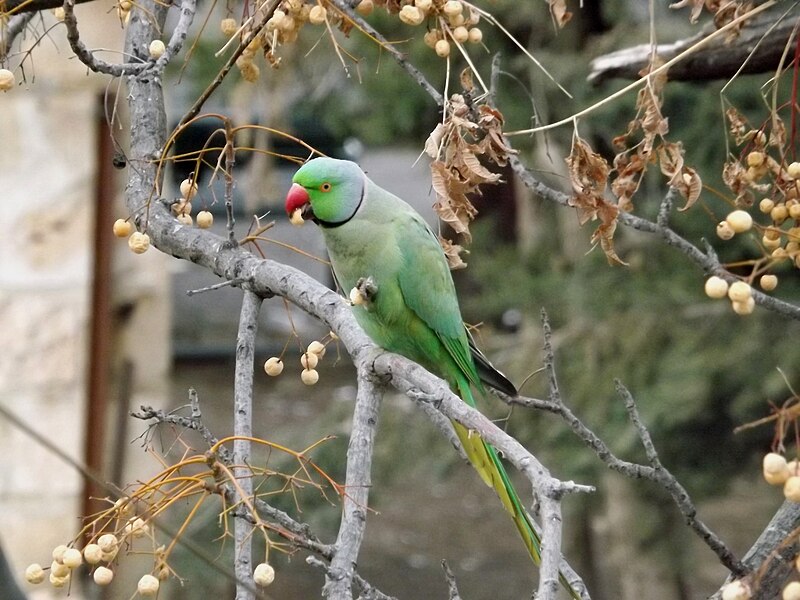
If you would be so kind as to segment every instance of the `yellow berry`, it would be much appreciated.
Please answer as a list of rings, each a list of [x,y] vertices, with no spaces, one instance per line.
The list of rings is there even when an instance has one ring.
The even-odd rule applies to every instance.
[[[69,581],[70,577],[69,571],[66,576],[61,577],[56,575],[51,571],[49,577],[49,581],[54,588],[62,588],[66,586]]]
[[[755,303],[754,298],[750,297],[743,301],[732,301],[732,308],[734,312],[740,315],[748,315],[753,313],[755,307]]]
[[[88,564],[93,565],[98,564],[102,559],[102,551],[98,544],[90,543],[85,546],[83,550],[83,555],[84,559]]]
[[[787,169],[787,173],[792,179],[796,179],[800,178],[800,162],[793,162],[788,165]]]
[[[118,540],[114,534],[103,534],[97,539],[97,544],[100,548],[102,552],[111,552],[115,551],[118,547]]]
[[[776,473],[784,471],[787,467],[788,464],[786,458],[780,454],[775,452],[771,452],[766,454],[762,460],[762,468],[765,472]]]
[[[796,204],[794,204],[788,208],[788,212],[789,216],[793,219],[800,219],[800,203]]]
[[[124,531],[125,535],[131,535],[135,538],[140,538],[145,536],[149,531],[149,526],[140,517],[136,517],[129,520],[125,527]]]
[[[759,167],[763,164],[765,160],[765,154],[759,151],[752,151],[747,156],[747,163],[749,167]]]
[[[269,585],[274,581],[275,575],[274,568],[267,563],[260,563],[255,568],[253,576],[254,582],[259,586],[264,587]]]
[[[425,13],[428,13],[432,7],[432,0],[414,0],[414,5],[418,8]]]
[[[800,502],[800,476],[790,476],[786,481],[784,485],[784,494],[785,498],[791,501],[796,502]]]
[[[211,227],[213,223],[213,216],[211,212],[207,211],[200,211],[197,215],[196,220],[198,228],[206,229]]]
[[[728,214],[725,220],[733,231],[736,233],[742,233],[747,231],[752,227],[753,221],[752,217],[747,211],[741,210],[736,210]]]
[[[763,198],[759,203],[759,210],[765,214],[769,214],[774,207],[775,203],[772,199],[768,198]]]
[[[783,485],[792,474],[789,469],[786,459],[780,454],[771,452],[766,454],[762,462],[762,470],[765,480],[771,485]]]
[[[189,178],[187,178],[181,182],[180,187],[180,192],[182,197],[189,201],[196,195],[198,191],[198,187],[196,182]]]
[[[145,574],[140,579],[137,585],[137,591],[141,596],[150,597],[156,595],[160,586],[159,580],[151,574]]]
[[[778,233],[778,237],[771,235],[769,229],[766,234],[761,239],[762,243],[767,249],[772,250],[776,249],[781,245],[781,241]]]
[[[237,60],[237,67],[239,68],[240,74],[245,81],[252,83],[258,80],[260,76],[260,68],[256,64],[251,61],[245,61],[240,64]]]
[[[301,355],[301,364],[304,369],[315,369],[318,363],[319,359],[318,355],[310,352],[306,352]]]
[[[267,375],[272,376],[276,376],[280,375],[284,367],[283,361],[278,357],[271,357],[266,361],[264,365],[264,369]]]
[[[448,57],[450,53],[450,45],[448,41],[444,40],[440,40],[436,42],[434,47],[436,54],[441,57],[444,58]]]
[[[192,206],[191,202],[184,198],[181,198],[180,200],[172,204],[171,209],[176,216],[182,214],[191,214],[192,210]]]
[[[327,12],[326,8],[320,5],[315,5],[310,9],[309,16],[309,22],[315,25],[324,24],[327,18]]]
[[[453,39],[457,42],[462,43],[466,42],[469,38],[469,33],[466,27],[462,26],[459,26],[452,30],[452,35]]]
[[[735,302],[742,302],[747,300],[752,294],[752,290],[750,285],[743,281],[737,281],[729,286],[728,293],[728,297]]]
[[[422,10],[421,10],[415,6],[409,5],[403,6],[398,15],[401,21],[406,24],[414,26],[421,24],[425,19],[425,15]]]
[[[60,6],[53,9],[52,12],[56,20],[60,21],[64,21],[65,17],[65,12],[63,6]]]
[[[319,373],[314,369],[304,369],[301,373],[301,380],[304,384],[309,385],[313,385],[317,383],[319,379]]]
[[[462,13],[463,7],[462,3],[458,0],[448,0],[443,6],[443,12],[449,17],[453,17]]]
[[[236,33],[238,29],[238,24],[236,20],[232,18],[224,18],[220,23],[220,28],[222,32],[225,36],[230,36]]]
[[[56,577],[65,577],[69,575],[70,571],[69,567],[53,559],[50,570],[52,575]]]
[[[302,210],[298,208],[292,213],[290,217],[290,221],[293,225],[298,226],[302,226],[305,221],[302,215]]]
[[[270,18],[267,22],[266,26],[267,30],[271,31],[280,28],[280,25],[286,15],[285,11],[279,10],[275,10]]]
[[[476,44],[482,42],[482,30],[477,27],[472,27],[469,31],[469,42]]]
[[[68,549],[67,545],[62,544],[55,547],[52,552],[52,559],[59,563],[63,563],[63,558],[64,554]]]
[[[14,73],[7,69],[0,69],[0,91],[6,92],[14,87],[15,83],[15,78]]]
[[[429,47],[433,49],[438,41],[441,39],[441,34],[440,30],[434,28],[428,31],[424,34],[423,39],[424,43]]]
[[[105,586],[110,584],[113,579],[113,571],[105,566],[98,566],[94,571],[93,575],[93,579],[96,584],[100,586]]]
[[[191,215],[186,213],[182,213],[177,216],[177,219],[182,225],[191,226],[193,225],[193,219]]]
[[[787,584],[784,588],[782,594],[782,600],[800,600],[800,582],[794,581]]]
[[[101,560],[108,563],[112,562],[116,557],[119,549],[118,547],[113,550],[109,552],[101,552]]]
[[[770,216],[774,223],[780,224],[787,219],[788,215],[788,210],[785,205],[781,204],[777,204],[770,212]]]
[[[124,219],[117,219],[113,226],[113,232],[116,237],[121,238],[126,238],[130,235],[133,228],[131,222]]]
[[[351,304],[357,306],[362,305],[366,303],[366,299],[357,287],[353,287],[349,293],[349,297]]]
[[[157,39],[150,42],[148,50],[150,57],[156,59],[160,58],[164,54],[166,47],[162,40]]]
[[[723,240],[730,240],[735,234],[734,230],[730,226],[727,221],[721,221],[716,228],[716,233],[719,238]]]
[[[317,357],[321,359],[324,355],[326,351],[325,345],[320,342],[315,340],[310,343],[307,348],[307,352],[317,355]]]
[[[453,28],[465,25],[466,20],[463,14],[456,14],[456,15],[448,17],[448,21],[452,29]]]
[[[374,8],[374,4],[373,0],[362,0],[356,7],[356,12],[362,16],[369,16],[372,12]]]
[[[82,554],[78,549],[74,548],[68,548],[64,553],[62,561],[63,564],[70,569],[74,569],[82,564]]]
[[[729,583],[724,586],[721,591],[721,596],[722,600],[750,600],[752,593],[748,584],[740,580],[736,580]]]
[[[761,288],[766,291],[772,291],[777,287],[778,283],[778,276],[771,274],[766,274],[760,277],[759,283]]]
[[[43,582],[45,578],[45,573],[41,565],[37,563],[33,563],[28,566],[25,571],[25,578],[28,583],[34,584],[38,584]]]
[[[723,279],[717,276],[710,276],[705,283],[705,292],[708,297],[716,299],[723,298],[727,295],[729,284]]]

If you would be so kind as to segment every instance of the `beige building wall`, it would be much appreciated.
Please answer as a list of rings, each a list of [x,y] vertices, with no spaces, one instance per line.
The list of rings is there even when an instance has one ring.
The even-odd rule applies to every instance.
[[[71,54],[63,26],[56,26],[24,64],[28,82],[0,96],[0,339],[3,349],[0,358],[0,404],[73,459],[83,461],[86,410],[93,257],[94,214],[99,99],[106,90],[117,91],[117,81],[92,74]],[[0,416],[0,454],[5,459],[0,474],[0,540],[13,567],[19,574],[32,561],[48,566],[52,548],[73,538],[80,527],[79,514],[83,484],[80,475],[66,463]],[[113,332],[115,353],[128,356],[135,361],[134,406],[143,403],[164,404],[165,378],[170,362],[167,258],[154,251],[142,256],[131,255],[123,241],[114,244],[114,302],[127,302],[134,306],[124,330]],[[123,33],[110,2],[97,2],[77,7],[76,13],[88,47],[122,48]],[[36,588],[22,583],[31,598],[64,597],[64,590],[52,592],[47,582]],[[123,174],[118,177],[115,214],[121,217]],[[31,31],[15,49],[29,49],[39,35]],[[19,55],[12,58],[9,65],[20,79]],[[81,591],[73,586],[71,598],[81,598]],[[47,26],[56,22],[49,13],[44,16]],[[106,54],[107,60],[119,60],[119,55]]]

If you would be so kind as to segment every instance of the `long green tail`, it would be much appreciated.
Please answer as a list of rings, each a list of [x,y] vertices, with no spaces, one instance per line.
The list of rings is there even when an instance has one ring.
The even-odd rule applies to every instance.
[[[462,424],[452,421],[456,433],[471,463],[486,484],[494,489],[505,508],[510,514],[535,564],[539,565],[541,561],[541,541],[532,524],[511,482],[509,477],[494,448],[489,445],[477,434],[468,430]],[[475,401],[468,383],[459,384],[460,397],[470,406],[475,407]],[[562,573],[559,573],[560,582],[575,600],[580,600],[580,596],[570,585]]]

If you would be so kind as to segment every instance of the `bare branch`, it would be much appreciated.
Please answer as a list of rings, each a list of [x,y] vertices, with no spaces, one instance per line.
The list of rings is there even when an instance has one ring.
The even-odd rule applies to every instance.
[[[253,486],[252,473],[248,467],[251,458],[252,416],[253,383],[254,375],[255,343],[258,324],[258,317],[262,299],[245,288],[243,297],[237,338],[234,391],[234,435],[238,437],[234,442],[234,463],[233,472],[244,495],[249,498],[253,496]],[[234,571],[237,579],[236,600],[252,600],[256,597],[251,591],[253,587],[252,541],[250,524],[241,519],[236,519],[234,525]],[[236,502],[242,502],[242,498],[237,498]]]
[[[684,254],[708,275],[717,275],[730,282],[738,280],[719,261],[710,246],[705,252],[687,240],[667,225],[665,215],[661,214],[658,223],[627,212],[619,212],[618,222],[635,230],[659,235],[667,244],[674,247]],[[540,181],[521,162],[518,157],[511,155],[509,163],[522,183],[543,199],[565,206],[569,206],[569,195],[549,187]],[[753,289],[752,294],[756,304],[774,312],[795,320],[800,320],[800,307]],[[675,195],[675,191],[671,188],[667,195]],[[662,207],[669,207],[672,203],[662,203]]]
[[[345,487],[343,498],[343,514],[335,546],[335,552],[326,576],[326,583],[323,589],[323,597],[334,599],[352,598],[352,582],[358,554],[363,538],[366,522],[369,490],[371,486],[371,467],[380,403],[384,390],[382,385],[362,366],[358,369],[358,389],[347,455],[347,465]]]
[[[40,11],[52,9],[63,6],[63,0],[0,0],[0,11],[11,15],[34,14]],[[76,0],[75,4],[87,3],[95,0]]]
[[[9,53],[17,36],[24,31],[27,26],[36,14],[32,12],[30,13],[25,13],[12,16],[4,27],[0,26],[0,59],[5,60]]]
[[[448,585],[448,600],[461,600],[454,575],[449,566],[446,560],[442,560],[441,565],[444,572],[446,581]]]
[[[144,71],[151,64],[139,58],[140,62],[120,64],[109,63],[94,56],[93,52],[89,50],[80,38],[77,19],[74,13],[75,0],[64,0],[63,6],[64,10],[64,21],[67,31],[67,39],[71,48],[80,61],[93,71],[118,77],[124,75],[136,75]],[[131,21],[141,18],[132,14]],[[127,56],[137,56],[132,53]],[[149,45],[150,39],[145,41]]]
[[[751,74],[773,71],[780,66],[784,49],[791,39],[799,10],[797,4],[793,4],[782,16],[785,6],[765,12],[746,23],[733,41],[718,39],[694,53],[690,58],[671,67],[668,74],[670,80],[701,80],[726,79],[738,74]],[[596,58],[592,61],[588,81],[596,86],[612,78],[638,79],[642,70],[649,64],[654,50],[649,43],[637,46],[623,49]],[[654,51],[664,61],[668,61],[704,39],[715,30],[712,24],[703,31],[689,38],[666,44],[659,44]]]

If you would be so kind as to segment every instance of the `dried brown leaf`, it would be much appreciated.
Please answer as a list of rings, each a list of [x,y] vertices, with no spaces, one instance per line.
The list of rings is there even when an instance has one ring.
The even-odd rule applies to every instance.
[[[475,187],[460,179],[441,161],[435,161],[431,163],[432,185],[437,197],[434,209],[440,218],[450,226],[456,233],[464,235],[467,241],[471,240],[471,235],[469,231],[469,223],[476,216],[477,211],[467,197],[468,193],[475,191]]]
[[[439,242],[442,247],[450,269],[455,270],[466,268],[467,264],[461,259],[461,252],[468,253],[461,245],[456,244],[445,238],[438,236]]]
[[[548,0],[551,14],[556,23],[559,28],[563,28],[570,20],[573,16],[571,12],[567,10],[566,4],[565,0]]]
[[[692,207],[699,197],[702,190],[702,181],[696,170],[691,167],[685,167],[682,172],[681,181],[676,187],[686,201],[685,205],[678,210],[685,211]]]
[[[747,169],[737,160],[731,160],[726,162],[723,168],[722,177],[725,184],[736,196],[737,202],[742,201],[746,201],[746,196],[750,193],[749,188],[750,180],[747,174]]]
[[[606,200],[604,194],[610,170],[608,163],[583,140],[576,136],[569,156],[566,160],[574,193],[569,203],[577,208],[579,221],[582,225],[590,220],[600,220],[600,224],[592,236],[592,243],[599,243],[611,264],[625,264],[616,253],[613,243],[613,237],[619,212],[619,208]]]
[[[447,129],[444,124],[440,122],[429,135],[424,146],[424,152],[434,159],[438,158],[440,148]]]
[[[485,183],[496,183],[501,179],[501,175],[490,171],[482,165],[474,153],[467,148],[463,148],[459,156],[459,160],[454,165],[465,179],[471,183],[477,185]]]
[[[726,110],[725,114],[729,122],[729,126],[730,132],[733,136],[737,145],[740,145],[747,141],[746,136],[750,128],[747,121],[735,108],[731,107]]]

